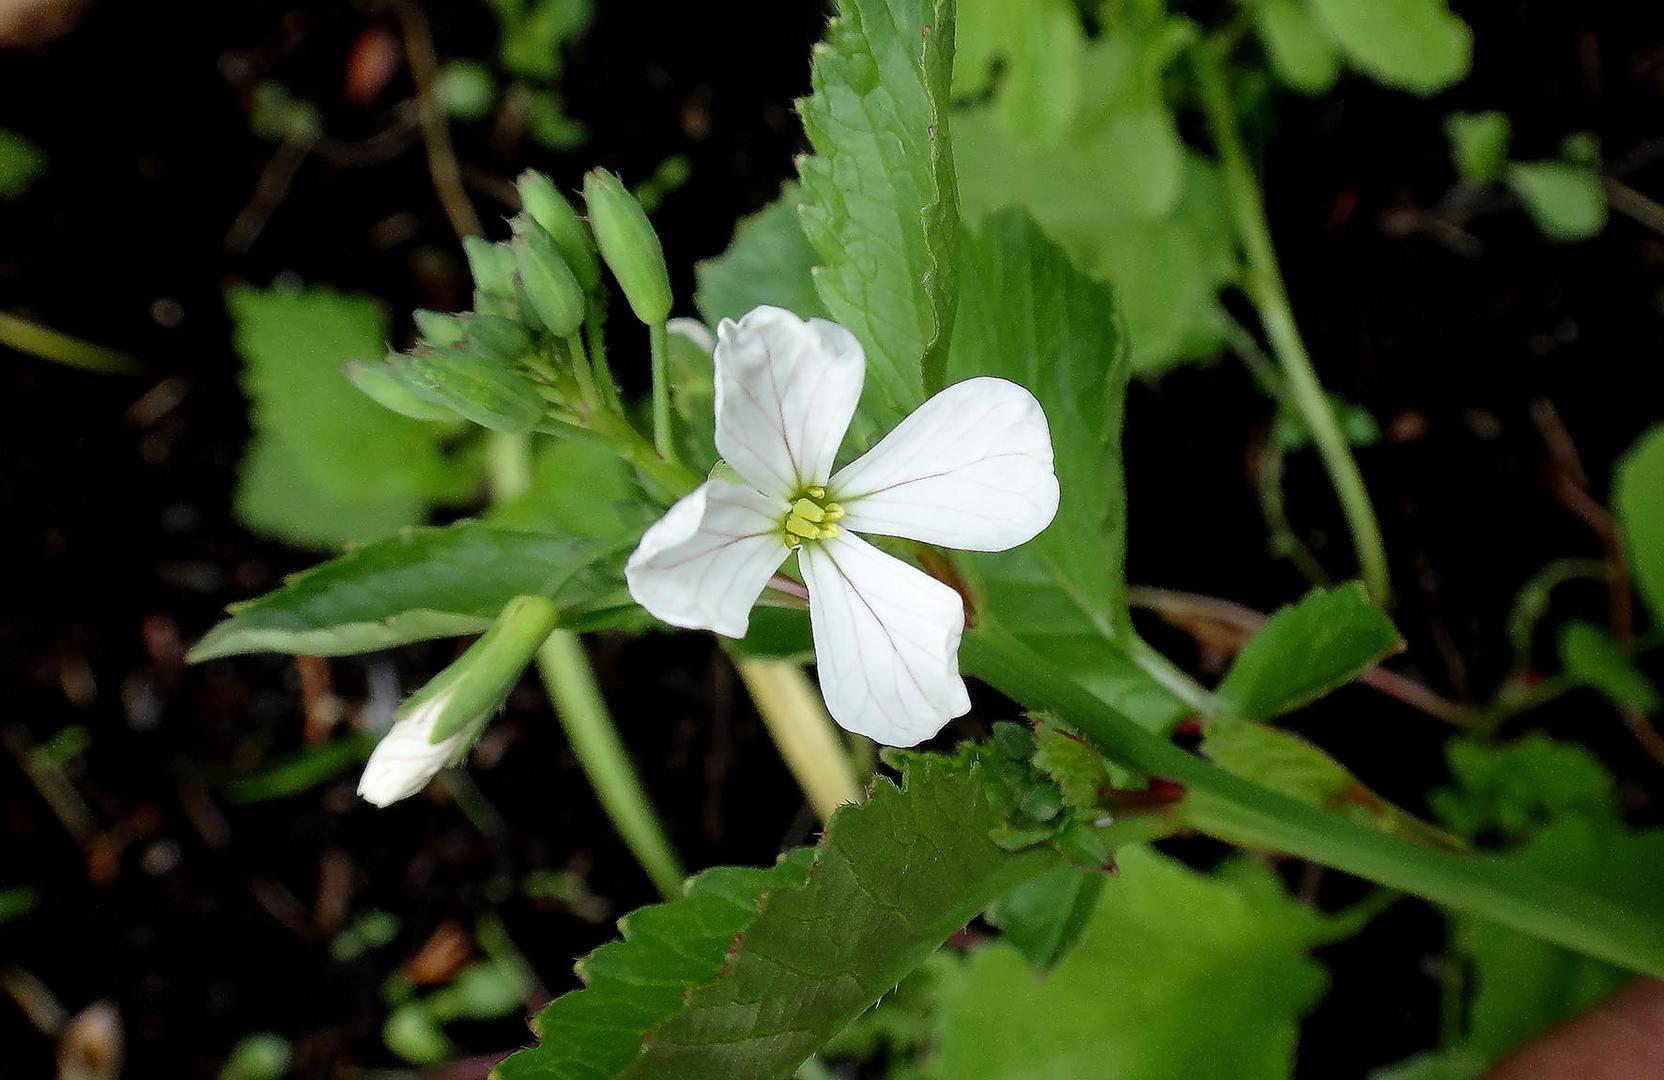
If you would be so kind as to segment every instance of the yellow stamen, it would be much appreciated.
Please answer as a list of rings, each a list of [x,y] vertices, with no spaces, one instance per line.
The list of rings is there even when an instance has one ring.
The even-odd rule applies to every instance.
[[[794,514],[785,520],[785,529],[789,536],[793,536],[808,540],[819,539],[820,529],[815,523],[802,520]]]
[[[830,503],[825,506],[823,521],[829,524],[841,520],[845,515],[845,510],[840,504],[834,503]]]
[[[826,510],[807,498],[800,498],[792,507],[791,516],[813,522],[820,522],[826,517]]]
[[[834,538],[840,534],[841,530],[837,525],[833,524],[820,525],[818,539],[825,540],[829,540]]]
[[[805,493],[813,499],[823,499],[826,494],[826,489],[821,486],[813,486],[805,489]]]

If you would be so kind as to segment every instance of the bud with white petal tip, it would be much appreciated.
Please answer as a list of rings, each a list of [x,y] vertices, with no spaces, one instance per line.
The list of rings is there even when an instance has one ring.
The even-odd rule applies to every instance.
[[[642,207],[617,176],[603,169],[593,169],[585,177],[584,193],[592,228],[602,255],[617,280],[632,310],[640,321],[649,325],[662,324],[668,317],[672,304],[672,295],[662,246]]]
[[[441,769],[459,760],[490,716],[501,707],[538,648],[558,624],[558,609],[547,597],[521,596],[510,601],[486,633],[456,660],[407,701],[397,715],[398,719],[369,758],[357,792],[370,803],[383,807],[419,792]]]

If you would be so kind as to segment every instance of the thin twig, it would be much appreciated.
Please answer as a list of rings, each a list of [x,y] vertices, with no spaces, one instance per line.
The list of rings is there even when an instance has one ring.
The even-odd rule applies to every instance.
[[[222,244],[225,254],[240,255],[248,251],[286,197],[292,183],[316,142],[316,135],[290,135],[281,142],[263,170],[247,203],[238,213],[229,227]]]
[[[1618,180],[1607,176],[1605,183],[1609,203],[1611,207],[1659,234],[1664,236],[1664,205],[1656,201]]]
[[[484,234],[483,227],[467,195],[446,119],[439,107],[433,88],[438,62],[430,27],[423,8],[413,0],[393,0],[391,7],[401,25],[416,92],[430,173],[438,196],[453,227],[459,236]]]

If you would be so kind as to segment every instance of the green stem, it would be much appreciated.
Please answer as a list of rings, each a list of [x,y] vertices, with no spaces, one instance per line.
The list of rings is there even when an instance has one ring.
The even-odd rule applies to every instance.
[[[556,629],[546,637],[535,658],[554,712],[586,776],[608,816],[643,869],[666,899],[680,896],[684,872],[616,730],[580,638],[572,632]],[[490,485],[494,502],[515,498],[529,487],[528,437],[492,433],[488,451]]]
[[[1142,728],[997,627],[986,625],[966,637],[960,655],[967,669],[1028,708],[1058,715],[1108,757],[1146,773],[1185,785],[1184,818],[1198,829],[1235,843],[1282,851],[1477,915],[1580,952],[1654,976],[1664,976],[1664,927],[1628,908],[1563,883],[1529,874],[1492,858],[1451,854],[1377,831],[1235,777]]]
[[[651,355],[652,392],[652,417],[654,446],[659,456],[667,461],[673,462],[677,460],[672,437],[670,395],[670,380],[668,368],[668,336],[666,324],[661,321],[649,324]]]
[[[704,478],[676,460],[662,457],[621,414],[608,410],[596,414],[588,424],[589,430],[611,440],[619,455],[657,482],[673,500],[687,494],[703,483]]]
[[[122,352],[88,342],[0,311],[0,344],[60,364],[97,372],[127,375],[143,374],[143,368],[136,360]]]
[[[593,298],[589,304],[584,330],[595,375],[601,387],[604,399],[609,408],[617,409],[621,403],[619,392],[611,370],[604,339],[604,307]]]
[[[685,874],[637,775],[608,712],[580,637],[570,632],[557,630],[542,644],[536,659],[552,704],[578,760],[606,812],[639,863],[667,899],[680,896]]]
[[[604,397],[598,388],[595,375],[591,368],[581,335],[575,333],[565,339],[564,344],[569,354],[572,368],[580,393],[586,404],[593,409],[604,407]]]
[[[1248,160],[1216,43],[1203,42],[1192,50],[1202,98],[1220,158],[1229,203],[1247,262],[1244,286],[1261,319],[1272,348],[1284,374],[1288,396],[1306,422],[1346,517],[1366,586],[1375,602],[1386,605],[1391,599],[1389,568],[1377,520],[1359,469],[1328,398],[1318,380],[1297,325],[1275,255],[1259,185]]]
[[[856,778],[855,770],[837,729],[817,691],[798,664],[736,657],[735,665],[765,725],[787,765],[821,821],[826,822],[839,805],[861,802],[861,787]]]

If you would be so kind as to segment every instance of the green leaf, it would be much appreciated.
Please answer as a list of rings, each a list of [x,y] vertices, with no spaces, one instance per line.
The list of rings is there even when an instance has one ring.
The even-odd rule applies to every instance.
[[[1664,425],[1657,425],[1647,431],[1618,463],[1615,471],[1612,500],[1628,560],[1637,588],[1651,609],[1655,624],[1664,624]]]
[[[1239,722],[1208,723],[1201,753],[1228,772],[1305,803],[1331,811],[1386,832],[1449,847],[1458,846],[1451,838],[1384,800],[1326,752],[1294,734],[1274,728]]]
[[[44,153],[33,143],[16,132],[0,127],[0,199],[16,198],[24,193],[46,169],[46,159]]]
[[[1180,160],[1176,201],[1158,218],[1144,218],[1130,200],[1113,198],[1115,170],[1129,168],[1133,159],[1113,146],[1094,142],[1050,148],[1034,148],[1007,133],[986,107],[955,112],[954,143],[962,204],[967,219],[980,220],[998,208],[1024,208],[1090,277],[1116,285],[1130,341],[1132,371],[1155,375],[1183,361],[1215,355],[1224,342],[1217,293],[1237,275],[1235,241],[1217,168],[1199,155],[1187,153]],[[1130,182],[1145,182],[1143,173]]]
[[[288,1073],[292,1059],[292,1049],[288,1041],[281,1036],[271,1032],[257,1032],[244,1036],[234,1047],[218,1074],[219,1080],[279,1080]]]
[[[1104,885],[1102,899],[1079,946],[1049,974],[1037,978],[1022,955],[1008,943],[984,947],[971,956],[964,978],[950,986],[943,1004],[943,1033],[937,1059],[940,1075],[958,1080],[1013,1080],[1043,1076],[1051,1080],[1180,1080],[1227,1075],[1234,1080],[1281,1079],[1291,1075],[1299,1018],[1317,1003],[1327,980],[1305,951],[1317,934],[1314,919],[1294,900],[1210,878],[1149,850],[1134,847],[1119,853],[1120,875]]]
[[[805,196],[800,186],[789,182],[774,201],[737,224],[728,248],[720,255],[697,263],[695,303],[707,326],[716,327],[724,317],[737,320],[754,307],[765,304],[781,307],[805,318],[829,315],[817,292],[813,274],[817,254],[805,235],[799,214]]]
[[[0,888],[0,925],[29,913],[39,905],[40,899],[39,893],[33,888],[28,886],[12,886]]]
[[[1462,1047],[1419,1054],[1389,1067],[1372,1071],[1368,1080],[1480,1080],[1486,1071],[1486,1063],[1476,1055]]]
[[[510,1058],[497,1069],[498,1079],[585,1077],[763,1078],[784,1076],[928,957],[946,938],[1009,889],[1056,863],[1048,850],[1014,856],[988,838],[1001,819],[991,800],[994,778],[976,753],[952,760],[935,755],[906,755],[902,788],[880,778],[865,803],[838,809],[809,865],[797,855],[765,881],[754,871],[711,871],[694,882],[722,873],[726,887],[722,904],[678,902],[644,910],[625,921],[626,942],[604,947],[579,966],[589,986],[555,1001],[535,1022],[543,1045]],[[770,891],[759,915],[756,898],[764,886]]]
[[[541,1045],[509,1057],[492,1072],[495,1080],[615,1077],[641,1053],[642,1043],[659,1025],[682,1009],[690,990],[715,978],[739,935],[754,923],[774,891],[802,883],[809,870],[810,852],[800,848],[769,869],[717,867],[693,877],[682,899],[641,908],[618,921],[623,940],[601,946],[576,965],[585,987],[557,998],[533,1022]]]
[[[1468,25],[1450,11],[1446,0],[1310,0],[1313,10],[1352,65],[1381,83],[1426,96],[1454,84],[1466,75],[1471,64],[1472,32]]]
[[[1042,971],[1052,968],[1064,958],[1079,941],[1096,909],[1106,878],[1101,871],[1061,865],[1020,886],[995,902],[986,913],[987,920],[1002,931],[1003,939],[1019,952],[1033,968]]]
[[[1329,590],[1315,589],[1295,605],[1279,609],[1242,649],[1217,691],[1243,715],[1256,720],[1268,720],[1287,713],[1348,682],[1364,670],[1404,647],[1390,619],[1370,602],[1364,586],[1353,581]]]
[[[1608,215],[1606,195],[1600,177],[1589,168],[1562,161],[1539,161],[1509,164],[1504,176],[1507,185],[1517,195],[1540,230],[1549,238],[1567,242],[1584,240],[1599,234],[1605,227]]]
[[[420,1066],[437,1066],[443,1064],[456,1054],[457,1048],[444,1033],[437,1019],[419,1002],[406,1002],[395,1008],[383,1025],[383,1042],[391,1052],[409,1064]]]
[[[870,368],[864,399],[871,414],[896,421],[939,387],[955,313],[954,249],[957,213],[946,109],[950,85],[954,32],[950,0],[840,0],[824,41],[815,48],[811,95],[798,105],[814,154],[799,160],[805,202],[802,218],[805,234],[823,262],[816,286],[828,312],[863,344]]]
[[[1611,776],[1587,748],[1535,734],[1501,746],[1466,740],[1453,740],[1446,748],[1447,762],[1455,785],[1435,791],[1428,799],[1435,815],[1452,831],[1471,839],[1493,831],[1513,840],[1528,837],[1555,821],[1578,819],[1615,825],[1619,820],[1619,809]]]
[[[1042,144],[1065,135],[1081,99],[1087,46],[1080,15],[1073,0],[962,0],[957,4],[955,53],[953,61],[953,91],[957,95],[984,93],[993,81],[994,67],[1003,64],[1003,73],[995,96],[996,110],[1010,131]]]
[[[723,644],[733,654],[747,658],[812,663],[814,656],[813,640],[807,610],[761,605],[752,610],[747,633],[742,639],[724,639]]]
[[[238,517],[248,526],[311,547],[337,547],[343,542],[377,539],[425,518],[429,506],[469,498],[478,484],[478,460],[447,455],[440,444],[448,426],[417,421],[392,413],[360,393],[342,372],[347,361],[380,357],[386,352],[386,319],[373,300],[320,288],[302,291],[235,288],[228,296],[236,347],[246,362],[241,383],[251,402],[253,434],[235,492]]]
[[[1561,627],[1559,634],[1559,652],[1565,675],[1576,683],[1598,690],[1616,705],[1647,714],[1657,713],[1661,706],[1659,692],[1606,630],[1587,622],[1573,621]]]
[[[1257,0],[1252,6],[1255,18],[1255,28],[1270,60],[1273,71],[1284,83],[1305,94],[1314,95],[1324,93],[1334,85],[1339,74],[1340,59],[1335,45],[1315,17],[1310,7],[1301,0]]]
[[[1162,727],[1180,718],[1182,706],[1142,671],[1136,661],[1142,646],[1131,629],[1124,583],[1125,508],[1119,437],[1128,363],[1112,291],[1084,277],[1026,216],[1007,212],[989,219],[979,231],[967,233],[961,246],[962,311],[949,363],[953,382],[983,374],[1007,378],[1030,389],[1041,402],[1051,428],[1061,495],[1058,516],[1037,539],[1009,552],[966,555],[963,561],[978,585],[980,610],[1012,633],[1071,667],[1089,688],[1151,726]]]
[[[463,121],[479,120],[488,115],[495,106],[498,90],[495,77],[487,66],[474,60],[457,58],[449,60],[439,67],[433,86],[433,94],[442,111],[450,118]]]
[[[426,639],[483,632],[511,598],[520,595],[548,595],[561,607],[566,626],[581,627],[587,614],[628,603],[621,574],[622,560],[634,542],[606,542],[511,530],[465,521],[447,527],[411,529],[391,539],[365,544],[336,559],[290,577],[278,590],[230,608],[230,617],[210,631],[189,654],[193,662],[258,651],[342,656]]]
[[[1461,178],[1465,181],[1478,184],[1493,183],[1502,179],[1507,166],[1507,156],[1511,135],[1511,124],[1507,115],[1499,110],[1474,113],[1453,112],[1444,120],[1444,129],[1451,146],[1452,157]]]
[[[492,508],[485,520],[491,525],[514,530],[540,532],[591,539],[619,540],[638,536],[657,514],[649,506],[632,470],[604,442],[576,437],[541,441],[533,455],[530,485],[525,492]]]
[[[501,21],[500,59],[504,68],[511,73],[539,80],[553,80],[560,76],[563,65],[562,49],[586,32],[592,16],[592,0],[492,0]]]

